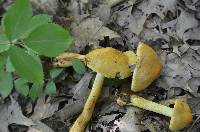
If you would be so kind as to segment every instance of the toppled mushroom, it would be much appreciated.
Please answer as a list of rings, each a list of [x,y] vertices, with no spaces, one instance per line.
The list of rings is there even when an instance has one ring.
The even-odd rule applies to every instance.
[[[167,107],[167,106],[156,103],[145,99],[141,97],[135,96],[137,95],[132,95],[130,99],[130,103],[125,103],[127,102],[121,99],[119,99],[118,98],[117,103],[122,106],[128,104],[128,105],[132,105],[143,109],[155,112],[166,116],[171,117],[169,128],[172,131],[176,131],[188,126],[192,123],[192,114],[190,109],[188,105],[184,99],[176,99],[174,102],[174,108]]]
[[[149,46],[141,42],[140,42],[137,49],[137,54],[136,52],[137,58],[136,67],[134,70],[132,79],[131,90],[135,92],[138,92],[145,89],[146,88],[156,79],[159,77],[161,70],[161,65],[160,60],[155,51]]]

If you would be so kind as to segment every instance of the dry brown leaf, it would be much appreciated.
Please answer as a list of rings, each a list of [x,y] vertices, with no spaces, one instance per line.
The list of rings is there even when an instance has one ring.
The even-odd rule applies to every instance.
[[[160,18],[161,16],[161,20],[162,18],[163,20],[166,15],[167,11],[171,11],[174,15],[176,10],[177,4],[177,0],[144,0],[138,7],[138,9],[142,10],[142,11],[145,15],[149,15],[153,13],[157,14]]]
[[[30,0],[32,4],[34,7],[34,9],[37,9],[41,10],[46,13],[49,14],[55,15],[58,8],[58,1],[56,0]]]
[[[168,30],[168,35],[171,36],[172,36],[178,39],[183,39],[184,35],[184,34],[186,31],[187,30],[198,26],[198,20],[195,19],[194,14],[189,13],[182,9],[180,9],[181,13],[180,16],[173,20],[162,25],[163,30],[165,28],[169,29]]]
[[[63,108],[55,113],[56,116],[60,117],[62,121],[63,121],[76,114],[80,112],[84,106],[85,99],[86,99],[90,91],[89,86],[90,81],[92,77],[92,74],[90,73],[85,73],[81,80],[72,88],[72,90],[73,96],[71,101],[70,99],[69,104],[65,105],[64,108]],[[74,99],[76,99],[76,101],[72,100]]]
[[[22,114],[21,108],[17,102],[14,98],[10,97],[11,101],[11,105],[10,103],[6,103],[6,104],[0,106],[0,132],[8,132],[8,125],[12,124],[14,124],[12,123],[21,125],[30,126],[35,125],[35,123],[30,119],[26,117]]]
[[[30,118],[34,120],[35,121],[36,121],[47,118],[53,115],[55,112],[56,111],[58,110],[59,102],[52,103],[48,102],[50,101],[50,97],[48,97],[47,101],[45,98],[46,94],[44,94],[42,95],[38,98],[35,108],[34,106],[34,112]]]
[[[127,28],[131,30],[133,34],[139,35],[142,30],[143,30],[143,26],[147,18],[148,17],[141,12],[142,11],[136,10],[134,11],[132,15],[132,6],[131,6],[130,7],[126,9],[118,12],[117,15],[117,21],[116,21],[118,25],[124,28]],[[134,3],[130,3],[130,6],[131,4],[133,5]]]
[[[186,41],[190,39],[191,40],[200,40],[200,27],[196,27],[198,28],[193,28],[184,33],[183,38],[184,41]]]
[[[73,23],[71,26],[72,32],[75,38],[75,45],[77,52],[78,52],[82,51],[85,47],[87,45],[91,45],[97,48],[99,43],[99,40],[103,40],[105,36],[109,36],[110,39],[120,37],[117,33],[104,26],[103,22],[98,19],[100,18],[86,18],[88,19],[84,19],[80,24]]]
[[[140,123],[136,114],[136,112],[140,111],[136,108],[132,107],[127,107],[127,109],[126,113],[119,121],[115,121],[115,123],[119,126],[119,130],[122,132],[140,132],[141,130],[141,128]]]
[[[92,74],[90,73],[85,73],[84,75],[78,83],[74,86],[73,91],[73,98],[79,100],[83,100],[88,97],[89,93],[89,91],[90,91],[88,87],[89,87],[90,80],[92,79]]]
[[[167,41],[167,43],[170,39],[170,37],[168,35],[161,33],[157,30],[154,28],[155,29],[146,28],[144,29],[143,30],[140,36],[141,36],[142,39],[151,40],[156,41],[158,39],[163,39]]]
[[[27,132],[54,132],[54,130],[53,130],[49,127],[43,123],[39,121],[36,121],[34,126],[31,126]]]
[[[166,60],[165,65],[163,67],[162,71],[161,76],[157,81],[157,86],[164,88],[167,90],[170,90],[168,89],[174,87],[178,87],[188,90],[184,87],[187,85],[187,81],[192,78],[190,71],[185,67],[183,61],[182,63],[180,58],[177,54],[173,53],[170,53],[172,54],[168,54]]]

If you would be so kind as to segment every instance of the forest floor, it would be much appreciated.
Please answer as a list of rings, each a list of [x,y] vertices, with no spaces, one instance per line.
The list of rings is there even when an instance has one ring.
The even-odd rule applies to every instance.
[[[51,15],[54,22],[61,25],[69,30],[75,41],[70,48],[70,52],[85,54],[94,49],[101,47],[112,47],[122,51],[133,50],[135,52],[140,41],[147,43],[156,51],[162,62],[162,69],[160,77],[150,86],[145,90],[137,94],[150,100],[161,103],[169,99],[182,98],[186,98],[193,114],[193,123],[188,127],[182,130],[184,132],[200,132],[200,0],[70,0],[31,0],[35,14],[44,13]],[[84,103],[90,91],[95,75],[89,68],[83,75],[78,74],[71,68],[64,68],[60,74],[55,80],[57,89],[57,95],[52,97],[42,94],[34,103],[27,97],[22,96],[13,91],[10,97],[0,101],[0,127],[1,132],[67,132],[84,106]],[[115,79],[106,79],[104,83],[102,94],[97,104],[92,119],[84,132],[165,132],[169,132],[169,122],[170,118],[134,107],[121,107],[117,105],[116,98],[122,93],[130,93],[131,77],[123,80]],[[6,11],[8,6],[13,0],[5,0],[0,3],[0,9],[1,17]],[[8,120],[3,122],[1,117],[4,117]],[[44,60],[44,63],[49,63],[49,60]],[[16,124],[21,121],[23,125]]]

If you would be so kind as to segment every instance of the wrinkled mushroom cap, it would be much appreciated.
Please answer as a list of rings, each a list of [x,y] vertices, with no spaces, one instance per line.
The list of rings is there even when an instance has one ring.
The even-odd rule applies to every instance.
[[[161,65],[160,60],[155,51],[149,46],[141,42],[140,42],[138,46],[136,56],[137,54],[137,60],[136,67],[133,74],[131,90],[135,92],[137,92],[143,90],[151,84],[155,79],[159,77],[161,70]]]
[[[103,74],[105,77],[110,78],[114,78],[117,76],[121,79],[128,77],[131,73],[131,68],[130,70],[129,65],[128,61],[129,61],[127,56],[121,52],[113,48],[109,47],[105,48],[103,48],[94,50],[88,53],[85,57],[85,61],[88,67],[92,69],[94,71]]]
[[[172,115],[170,122],[170,127],[169,125],[170,130],[174,131],[179,130],[185,127],[186,127],[192,123],[192,114],[190,109],[188,105],[185,100],[181,99],[177,99],[175,102],[175,103]]]

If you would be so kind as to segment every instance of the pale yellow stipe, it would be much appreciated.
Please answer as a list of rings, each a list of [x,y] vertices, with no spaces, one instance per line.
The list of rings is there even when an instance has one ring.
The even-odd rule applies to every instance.
[[[97,73],[92,89],[90,93],[89,97],[88,97],[83,110],[81,114],[78,117],[74,123],[70,130],[70,132],[84,132],[85,129],[92,116],[95,106],[96,103],[100,95],[104,79],[104,76],[102,74],[98,73]]]
[[[141,97],[136,96],[132,95],[134,96],[131,96],[131,104],[134,106],[136,106],[143,109],[155,112],[160,114],[165,115],[169,117],[173,116],[172,115],[172,111],[173,109],[164,105],[159,104],[145,99]]]
[[[81,55],[76,53],[64,53],[54,59],[54,61],[53,65],[55,66],[64,67],[68,67],[72,66],[71,60],[75,58],[78,59],[79,59],[85,63],[85,55]]]

